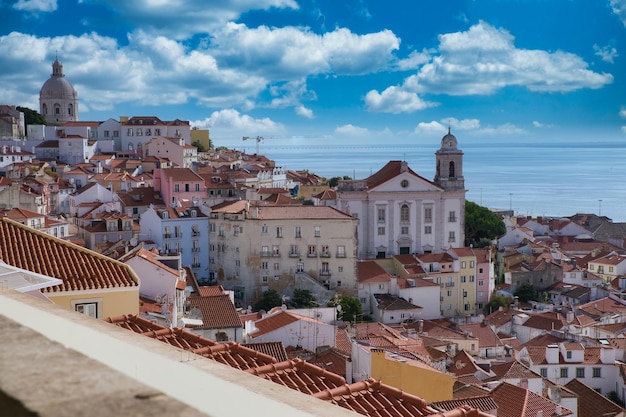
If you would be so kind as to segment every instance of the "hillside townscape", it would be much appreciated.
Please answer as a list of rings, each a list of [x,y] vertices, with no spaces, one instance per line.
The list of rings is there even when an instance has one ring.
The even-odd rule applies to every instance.
[[[263,379],[263,387],[280,385],[280,394],[269,395],[275,403],[298,403],[283,392],[296,391],[323,405],[366,416],[524,417],[529,416],[626,416],[626,225],[595,213],[572,213],[570,217],[518,216],[511,210],[489,211],[502,231],[493,236],[481,235],[476,215],[468,218],[463,160],[463,138],[451,130],[423,145],[432,149],[435,178],[426,178],[402,160],[381,161],[380,168],[365,178],[324,178],[306,170],[293,171],[260,154],[218,147],[207,129],[196,129],[184,118],[164,121],[155,116],[127,115],[96,121],[80,120],[78,95],[57,58],[41,89],[39,113],[46,123],[26,122],[31,115],[17,104],[0,104],[0,265],[3,298],[20,291],[48,310],[53,304],[95,328],[156,341],[155,352],[168,348],[181,357],[178,363],[212,361],[243,375]],[[46,416],[45,408],[19,390],[8,395],[20,399],[22,409]],[[212,415],[211,407],[190,406],[203,415]]]

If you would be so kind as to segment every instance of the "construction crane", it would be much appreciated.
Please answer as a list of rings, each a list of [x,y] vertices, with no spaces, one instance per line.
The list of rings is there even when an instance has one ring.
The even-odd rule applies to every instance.
[[[247,136],[243,136],[243,141],[254,139],[256,140],[256,155],[259,155],[259,144],[264,138],[260,136],[256,136],[256,138],[254,138]]]

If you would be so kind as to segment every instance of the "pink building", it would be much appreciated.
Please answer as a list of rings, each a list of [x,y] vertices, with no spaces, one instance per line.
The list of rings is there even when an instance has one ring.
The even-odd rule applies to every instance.
[[[164,202],[168,204],[181,204],[185,202],[190,203],[199,201],[206,196],[206,189],[204,179],[192,170],[188,168],[163,168],[154,170],[154,189],[161,193]]]

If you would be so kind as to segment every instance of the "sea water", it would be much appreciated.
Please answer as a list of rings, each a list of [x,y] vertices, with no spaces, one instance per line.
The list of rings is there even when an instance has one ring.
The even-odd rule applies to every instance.
[[[459,147],[464,153],[463,171],[467,193],[466,198],[488,208],[512,210],[517,214],[564,217],[579,213],[594,213],[609,217],[615,222],[626,222],[626,136],[600,140],[571,139],[531,140],[518,141],[487,139],[464,140],[458,135]],[[436,150],[440,147],[440,137],[432,140],[372,140],[298,137],[292,138],[265,138],[259,145],[259,151],[285,169],[298,170],[306,169],[326,178],[347,176],[352,178],[363,179],[380,169],[390,160],[406,160],[413,171],[429,180],[434,179]],[[234,140],[222,141],[216,138],[215,145],[242,150],[253,154],[256,150],[256,144]]]

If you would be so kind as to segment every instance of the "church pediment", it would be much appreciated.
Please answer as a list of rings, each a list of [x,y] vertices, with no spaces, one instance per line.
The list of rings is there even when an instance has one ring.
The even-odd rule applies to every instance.
[[[434,191],[432,192],[442,191],[441,188],[437,187],[434,183],[420,176],[407,171],[399,174],[374,187],[369,189],[369,192],[375,191],[378,192],[427,192]]]

